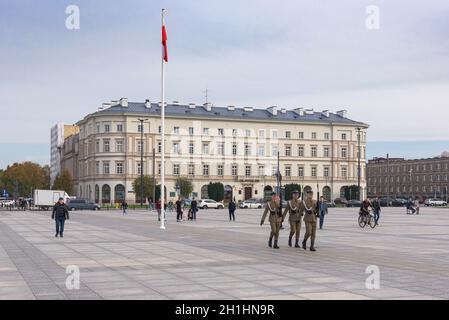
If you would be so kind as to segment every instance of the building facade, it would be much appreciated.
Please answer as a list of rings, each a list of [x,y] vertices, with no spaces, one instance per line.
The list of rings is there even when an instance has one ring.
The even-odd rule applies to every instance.
[[[199,198],[207,198],[207,185],[211,182],[221,182],[225,187],[226,197],[241,200],[252,198],[263,198],[265,193],[275,188],[279,153],[282,184],[295,183],[326,196],[330,200],[339,197],[343,187],[357,184],[358,140],[360,136],[361,164],[361,193],[365,193],[366,124],[348,119],[345,111],[331,113],[327,111],[319,112],[301,108],[290,110],[273,107],[262,109],[229,107],[216,107],[209,104],[198,106],[194,104],[184,105],[175,102],[166,106],[166,122],[165,129],[166,143],[165,168],[167,195],[170,200],[176,198],[175,182],[178,177],[188,177],[195,187],[192,196]],[[70,166],[74,176],[76,196],[102,203],[120,202],[124,199],[131,204],[137,200],[131,183],[142,173],[152,176],[153,164],[157,183],[160,183],[161,134],[160,103],[131,103],[124,98],[105,105],[98,111],[88,115],[76,124],[80,127],[79,135],[71,141],[64,154],[64,166]],[[142,149],[144,154],[142,167],[140,157]],[[143,127],[139,119],[144,119]]]
[[[61,173],[62,153],[61,147],[62,148],[65,140],[70,136],[78,133],[80,129],[76,126],[70,125],[66,125],[62,123],[58,123],[51,128],[50,137],[51,142],[50,145],[50,177],[51,185],[53,185],[55,178]]]
[[[449,156],[443,155],[444,156],[424,159],[415,159],[407,160],[403,158],[375,158],[368,161],[367,168],[367,175],[368,195],[372,197],[378,195],[382,197],[403,197],[434,198],[447,199],[449,166]]]

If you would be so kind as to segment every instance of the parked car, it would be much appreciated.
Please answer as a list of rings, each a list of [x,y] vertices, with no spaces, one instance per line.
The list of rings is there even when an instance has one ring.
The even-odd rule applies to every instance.
[[[332,208],[336,207],[336,204],[334,202],[330,201],[326,201],[327,205],[328,208]]]
[[[346,206],[348,203],[348,201],[344,198],[336,198],[334,201],[335,205],[342,205]]]
[[[360,200],[358,200],[352,199],[354,200],[349,200],[347,204],[347,207],[360,207],[362,203]]]
[[[100,205],[86,199],[71,199],[68,203],[67,205],[69,210],[73,210],[71,211],[78,210],[99,210],[101,209]]]
[[[380,206],[383,207],[389,206],[389,201],[391,204],[391,201],[386,198],[381,198],[380,201]]]
[[[408,201],[404,199],[398,198],[391,200],[391,206],[396,207],[401,207],[405,206]]]
[[[442,200],[434,199],[426,199],[424,203],[427,206],[447,206],[447,202]]]
[[[224,205],[221,203],[211,199],[203,199],[198,201],[198,208],[205,209],[211,208],[220,209],[224,209]]]
[[[242,201],[239,206],[240,208],[244,208],[246,209],[251,208],[255,208],[260,209],[263,207],[263,203],[261,199],[247,199],[249,200]]]

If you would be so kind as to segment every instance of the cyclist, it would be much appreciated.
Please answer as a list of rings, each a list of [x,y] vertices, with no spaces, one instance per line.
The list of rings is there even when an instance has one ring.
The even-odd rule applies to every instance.
[[[368,215],[370,211],[370,207],[371,209],[373,208],[371,203],[369,199],[367,198],[362,202],[359,213],[361,215]]]

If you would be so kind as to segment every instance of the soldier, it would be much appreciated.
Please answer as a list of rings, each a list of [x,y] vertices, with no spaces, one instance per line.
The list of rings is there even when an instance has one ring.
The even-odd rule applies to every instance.
[[[311,237],[311,242],[310,251],[317,251],[314,247],[315,239],[317,224],[317,217],[319,213],[318,210],[317,201],[313,199],[313,191],[308,191],[305,201],[303,200],[303,204],[304,220],[306,228],[306,233],[302,244],[303,250],[307,250],[306,243],[309,237]]]
[[[282,217],[282,223],[286,216],[287,212],[289,212],[290,233],[288,243],[289,246],[292,247],[292,238],[296,233],[295,242],[295,248],[300,248],[299,243],[300,232],[301,226],[301,218],[303,214],[303,206],[299,198],[299,190],[294,190],[292,194],[292,200],[288,201]]]
[[[282,214],[279,199],[273,191],[272,195],[272,199],[266,203],[266,205],[261,221],[260,225],[264,225],[263,224],[268,213],[269,213],[269,220],[271,228],[271,231],[268,243],[268,246],[279,250],[278,242],[280,226],[282,218]],[[274,245],[271,244],[274,236]]]

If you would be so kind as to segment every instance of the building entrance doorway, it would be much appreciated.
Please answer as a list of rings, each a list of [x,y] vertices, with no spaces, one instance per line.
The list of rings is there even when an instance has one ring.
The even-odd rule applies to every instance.
[[[247,200],[252,198],[252,187],[244,187],[244,200]]]

